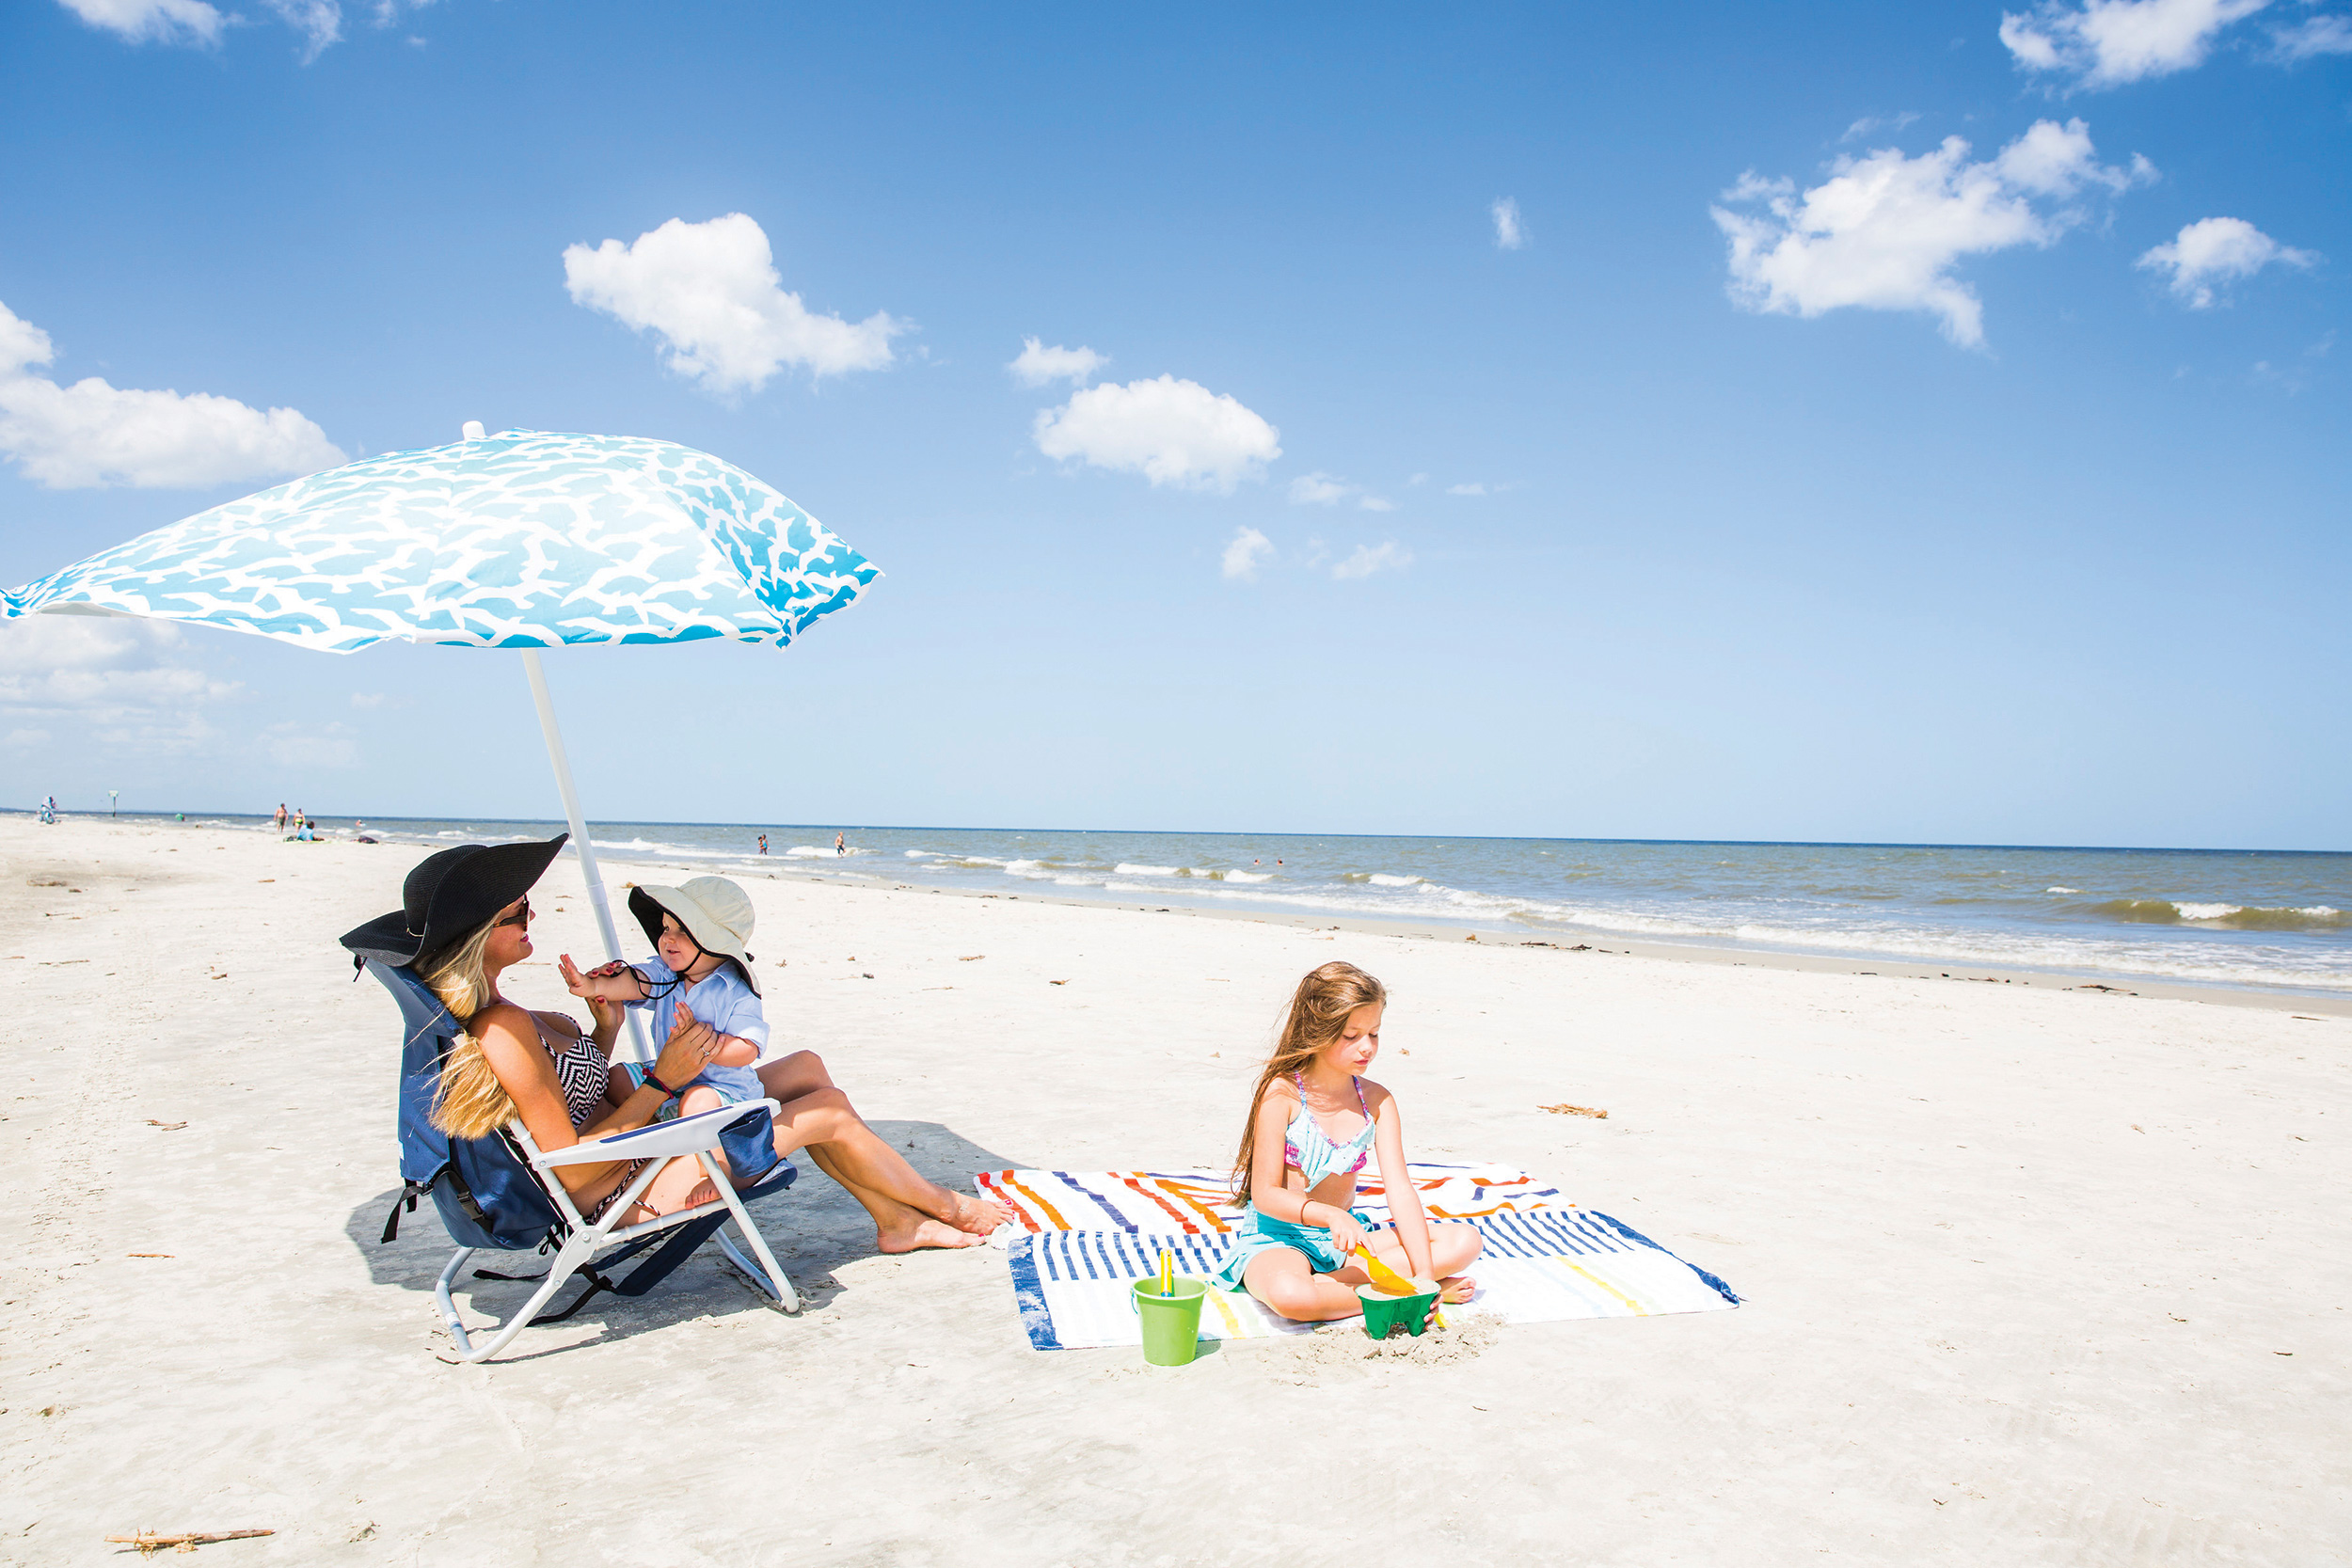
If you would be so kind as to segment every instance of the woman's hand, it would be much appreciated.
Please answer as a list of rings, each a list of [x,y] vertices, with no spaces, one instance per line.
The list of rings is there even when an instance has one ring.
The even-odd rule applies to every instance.
[[[695,1019],[684,1003],[676,1004],[676,1022],[655,1064],[654,1075],[672,1086],[681,1086],[705,1070],[717,1048],[718,1036],[709,1025]]]
[[[596,1024],[596,1034],[601,1037],[615,1037],[626,1017],[626,1006],[617,1000],[590,994],[585,997]]]

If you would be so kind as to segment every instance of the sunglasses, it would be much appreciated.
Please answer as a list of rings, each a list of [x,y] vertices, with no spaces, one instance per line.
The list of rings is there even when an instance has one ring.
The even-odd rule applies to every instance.
[[[519,926],[525,927],[533,915],[528,898],[521,900],[520,908],[511,914],[502,916],[494,923],[494,927]]]

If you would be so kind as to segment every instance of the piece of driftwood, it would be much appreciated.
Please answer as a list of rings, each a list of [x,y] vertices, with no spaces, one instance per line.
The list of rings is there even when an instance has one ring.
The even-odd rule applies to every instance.
[[[232,1540],[272,1536],[275,1532],[270,1529],[239,1529],[220,1532],[188,1532],[169,1534],[144,1532],[130,1536],[114,1535],[104,1538],[108,1543],[132,1545],[144,1555],[167,1548],[192,1552],[198,1545]]]
[[[1597,1119],[1607,1119],[1609,1113],[1604,1109],[1590,1108],[1564,1102],[1558,1104],[1542,1106],[1538,1109],[1556,1114],[1582,1116]]]

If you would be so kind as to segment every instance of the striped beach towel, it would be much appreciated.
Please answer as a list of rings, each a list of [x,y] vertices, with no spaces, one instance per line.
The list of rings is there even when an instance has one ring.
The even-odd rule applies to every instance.
[[[1006,1205],[1028,1233],[1101,1228],[1161,1234],[1211,1235],[1230,1229],[1237,1212],[1225,1173],[1120,1171],[1091,1172],[1016,1169],[980,1173],[975,1180],[982,1194]],[[1513,1168],[1498,1165],[1414,1163],[1407,1168],[1426,1212],[1431,1218],[1470,1219],[1492,1214],[1572,1207],[1556,1187]],[[1388,1219],[1386,1194],[1377,1173],[1368,1170],[1359,1178],[1357,1208],[1384,1225]]]
[[[1177,1273],[1204,1277],[1220,1266],[1231,1244],[1224,1234],[1233,1212],[1221,1177],[1200,1173],[1002,1171],[981,1175],[980,1189],[1012,1208],[1026,1231],[1009,1243],[1010,1275],[1022,1324],[1035,1349],[1139,1345],[1141,1329],[1131,1304],[1132,1284],[1156,1274],[1161,1248],[1171,1251]],[[1554,1187],[1503,1166],[1414,1164],[1410,1172],[1433,1217],[1467,1219],[1483,1232],[1485,1248],[1472,1271],[1481,1287],[1473,1304],[1448,1311],[1487,1313],[1513,1323],[1726,1309],[1740,1300],[1722,1279],[1690,1264],[1616,1219],[1566,1203]],[[1266,1309],[1246,1294],[1212,1291],[1203,1305],[1202,1337],[1243,1339],[1309,1332],[1317,1325],[1292,1322]],[[1365,1183],[1359,1205],[1384,1228],[1389,1220],[1375,1183]]]

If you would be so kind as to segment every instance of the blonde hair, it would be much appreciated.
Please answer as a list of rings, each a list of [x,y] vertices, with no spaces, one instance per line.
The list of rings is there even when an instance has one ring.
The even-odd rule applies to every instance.
[[[436,1128],[455,1138],[481,1138],[495,1132],[516,1117],[516,1108],[487,1060],[478,1040],[465,1025],[496,997],[485,965],[485,952],[496,922],[488,922],[433,958],[421,975],[462,1027],[442,1067],[430,1119]]]
[[[1278,1079],[1302,1072],[1321,1052],[1343,1036],[1348,1017],[1359,1008],[1386,1003],[1387,993],[1380,981],[1352,964],[1335,960],[1311,971],[1298,984],[1270,1055],[1258,1079],[1234,1164],[1231,1184],[1238,1202],[1249,1202],[1257,1118],[1266,1092]]]

